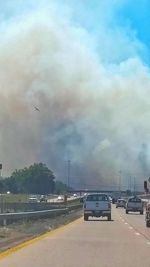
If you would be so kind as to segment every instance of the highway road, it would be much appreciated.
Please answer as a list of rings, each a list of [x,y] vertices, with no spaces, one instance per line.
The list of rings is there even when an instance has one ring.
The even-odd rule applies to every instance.
[[[21,249],[15,249],[16,251],[3,256],[3,253],[0,257],[0,267],[51,267],[111,267],[150,267],[150,230],[145,227],[144,215],[132,214],[127,215],[123,209],[113,207],[112,212],[112,222],[105,221],[105,219],[101,219],[91,220],[85,223],[82,218],[68,225],[50,233],[29,244],[25,244]]]
[[[60,203],[64,202],[64,199],[60,200],[58,200],[58,195],[57,197],[49,199],[48,202],[51,203]],[[67,202],[74,200],[80,199],[80,197],[76,197],[72,196],[66,200],[69,201]],[[64,197],[63,195],[62,197]]]

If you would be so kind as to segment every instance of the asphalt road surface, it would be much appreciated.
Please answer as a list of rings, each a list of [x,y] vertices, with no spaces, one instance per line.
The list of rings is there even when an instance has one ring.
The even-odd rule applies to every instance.
[[[61,200],[58,199],[58,197],[52,198],[48,200],[48,202],[53,203],[60,203],[64,201],[63,197],[63,195]],[[72,196],[66,200],[68,201],[68,202],[73,200],[80,199],[80,197],[76,197]]]
[[[150,267],[150,229],[146,229],[144,218],[144,215],[134,214],[130,214],[126,215],[124,210],[113,207],[112,212],[112,222],[102,219],[91,220],[85,223],[82,218],[45,236],[45,237],[25,246],[21,249],[17,250],[13,253],[9,253],[6,257],[1,256],[0,263],[0,267],[57,267]]]

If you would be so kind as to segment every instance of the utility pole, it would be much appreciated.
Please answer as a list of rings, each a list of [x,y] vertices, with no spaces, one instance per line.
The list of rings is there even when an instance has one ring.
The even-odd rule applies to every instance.
[[[121,177],[122,171],[120,169],[119,174],[119,188],[118,188],[121,195]]]
[[[132,191],[131,176],[129,176],[128,179],[128,190]]]
[[[67,184],[69,190],[70,184],[70,176],[71,164],[71,160],[68,160],[67,171]]]
[[[135,176],[134,178],[134,187],[133,185],[134,189],[134,195],[135,193],[136,185]]]
[[[130,191],[132,191],[132,186],[131,179],[131,175],[130,177]]]
[[[2,164],[0,162],[0,179],[2,179]]]

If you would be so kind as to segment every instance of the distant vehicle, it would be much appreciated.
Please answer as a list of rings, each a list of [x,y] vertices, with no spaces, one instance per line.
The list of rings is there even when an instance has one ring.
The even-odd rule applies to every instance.
[[[43,195],[41,195],[40,198],[40,202],[47,202],[47,196]]]
[[[144,210],[144,206],[142,201],[141,198],[140,198],[136,196],[132,197],[130,197],[127,202],[126,207],[126,214],[128,214],[128,212],[140,212],[141,215],[143,215]]]
[[[109,222],[110,220],[111,222],[111,204],[109,200],[109,197],[105,194],[100,194],[96,193],[94,194],[90,194],[86,196],[84,203],[84,220],[87,221],[88,221],[89,216],[96,217],[107,217]]]
[[[112,204],[115,204],[117,201],[117,199],[113,197],[112,200]]]
[[[113,197],[109,196],[109,200],[112,204],[112,198]]]
[[[58,196],[57,200],[61,201],[65,199],[61,196]]]
[[[146,206],[146,214],[145,215],[146,227],[150,227],[150,202],[148,202]]]
[[[77,197],[77,194],[73,194],[73,197]]]
[[[30,196],[29,199],[29,203],[35,203],[39,202],[38,197],[33,195],[34,196]]]
[[[116,208],[121,207],[126,208],[126,200],[122,199],[118,199],[116,204]]]
[[[80,203],[84,203],[85,200],[87,195],[83,195],[85,196],[80,197]]]

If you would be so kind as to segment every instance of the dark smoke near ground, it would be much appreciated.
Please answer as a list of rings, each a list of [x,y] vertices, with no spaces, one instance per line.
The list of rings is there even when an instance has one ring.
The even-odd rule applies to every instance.
[[[104,64],[100,57],[91,46],[89,34],[80,26],[73,23],[70,17],[65,16],[55,5],[46,7],[10,17],[1,18],[0,34],[1,38],[0,49],[0,159],[4,166],[4,175],[8,175],[15,169],[30,165],[35,162],[45,162],[55,173],[59,179],[66,181],[67,171],[67,160],[71,159],[71,184],[77,187],[84,186],[117,185],[120,169],[123,176],[133,175],[138,179],[137,183],[141,182],[149,172],[150,111],[150,100],[149,96],[150,80],[149,68],[144,64],[136,52],[137,46],[129,38],[128,42],[135,54],[116,64]],[[142,144],[146,144],[146,146],[142,148]],[[120,35],[121,41],[124,36]]]

